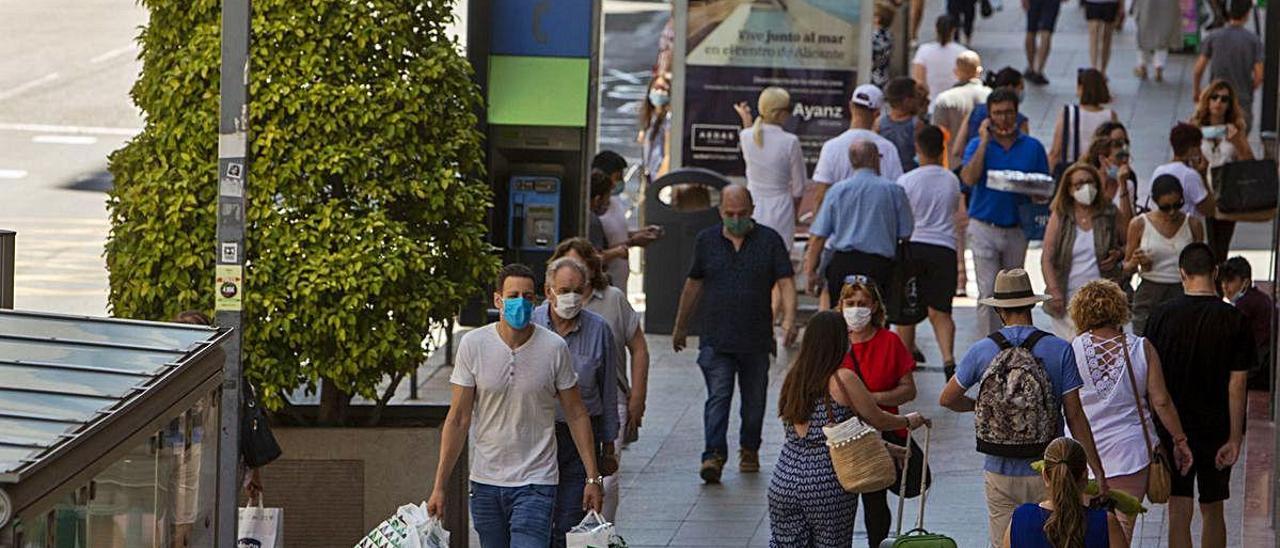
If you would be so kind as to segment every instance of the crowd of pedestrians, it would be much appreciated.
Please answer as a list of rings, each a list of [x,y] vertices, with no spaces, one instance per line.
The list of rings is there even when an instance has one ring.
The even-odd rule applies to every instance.
[[[1076,72],[1076,102],[1060,106],[1048,144],[1032,135],[1024,108],[1024,84],[1042,85],[1061,1],[1025,0],[1027,68],[986,72],[978,53],[969,49],[979,1],[953,0],[935,25],[935,40],[915,48],[909,78],[878,72],[848,98],[849,129],[824,143],[813,172],[807,170],[800,139],[786,129],[793,107],[789,90],[773,86],[736,105],[746,183],[724,187],[715,202],[721,221],[697,233],[674,321],[672,349],[679,354],[697,332],[696,362],[705,382],[704,443],[697,474],[706,484],[718,483],[734,452],[740,473],[759,473],[770,369],[780,346],[800,346],[785,375],[777,407],[786,435],[768,490],[771,546],[849,547],[859,503],[870,547],[889,537],[888,488],[851,491],[837,468],[870,464],[836,462],[827,435],[855,423],[875,430],[900,473],[913,456],[911,430],[932,425],[930,419],[899,409],[917,399],[917,364],[927,360],[916,346],[916,324],[928,319],[937,340],[945,382],[937,401],[950,412],[973,413],[975,444],[982,455],[990,546],[1127,546],[1134,533],[1133,517],[1087,500],[1086,488],[1144,498],[1163,480],[1169,487],[1169,545],[1189,547],[1197,494],[1204,547],[1225,546],[1224,505],[1243,436],[1245,389],[1270,385],[1270,298],[1256,286],[1247,260],[1228,257],[1235,223],[1218,215],[1213,168],[1251,159],[1249,101],[1260,80],[1260,45],[1240,24],[1251,8],[1247,0],[1232,0],[1224,9],[1231,23],[1207,37],[1195,70],[1196,110],[1169,130],[1169,160],[1148,174],[1133,169],[1130,135],[1113,108],[1107,77],[1113,32],[1131,13],[1138,23],[1139,77],[1161,80],[1170,39],[1169,14],[1148,0],[1086,0],[1091,65]],[[591,509],[616,516],[621,447],[639,436],[648,388],[649,352],[639,315],[626,298],[630,251],[666,236],[659,226],[631,229],[616,194],[628,162],[607,150],[592,163],[588,234],[561,242],[547,266],[541,304],[531,269],[506,265],[494,288],[499,321],[466,334],[459,345],[430,511],[440,516],[452,467],[470,437],[470,509],[485,547],[564,545],[565,533]],[[658,71],[641,103],[641,176],[651,182],[669,169],[670,73]],[[968,284],[967,252],[972,259],[980,341],[958,350],[951,304]],[[800,331],[797,301],[802,290],[817,298],[820,309]],[[736,386],[741,421],[735,447],[728,432]],[[910,317],[900,311],[906,285],[923,312]],[[799,203],[806,192],[817,198],[813,213],[802,217]],[[886,32],[894,11],[877,5],[878,26]],[[1040,240],[1040,265],[1026,264],[1032,240]],[[807,229],[803,258],[793,265],[792,250]],[[1052,324],[1036,327],[1032,311],[1041,305]],[[1035,288],[1027,268],[1039,267],[1045,286]],[[921,11],[912,6],[912,38]],[[1213,80],[1200,89],[1205,69]]]

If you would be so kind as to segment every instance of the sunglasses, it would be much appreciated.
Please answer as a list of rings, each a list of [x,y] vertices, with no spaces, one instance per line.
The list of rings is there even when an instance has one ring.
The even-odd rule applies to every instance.
[[[1180,201],[1174,203],[1166,204],[1158,204],[1158,208],[1160,211],[1168,213],[1173,211],[1182,209],[1185,205],[1185,201],[1180,200]]]
[[[843,279],[843,283],[847,285],[873,285],[875,282],[869,276],[858,274],[848,275]]]
[[[1209,97],[1211,101],[1226,102],[1230,101],[1231,98],[1229,94],[1215,94]]]

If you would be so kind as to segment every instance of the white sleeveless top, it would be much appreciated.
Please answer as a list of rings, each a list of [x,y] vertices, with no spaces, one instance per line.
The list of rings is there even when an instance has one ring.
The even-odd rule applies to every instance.
[[[1139,276],[1144,280],[1165,284],[1180,283],[1178,264],[1179,255],[1184,248],[1194,241],[1190,227],[1189,218],[1184,217],[1183,223],[1172,238],[1167,238],[1163,236],[1149,219],[1147,214],[1143,214],[1144,230],[1141,238],[1140,247],[1152,261],[1151,268],[1139,272]]]
[[[1072,262],[1068,278],[1067,294],[1072,295],[1087,283],[1101,278],[1097,257],[1092,229],[1087,231],[1077,225],[1073,225],[1076,232],[1072,254]]]
[[[1148,465],[1150,461],[1136,400],[1125,366],[1125,362],[1119,339],[1098,340],[1088,331],[1077,336],[1072,342],[1077,368],[1084,383],[1079,393],[1084,411],[1089,421],[1099,456],[1109,478],[1136,473]],[[1147,405],[1147,377],[1148,371],[1144,339],[1131,334],[1125,334],[1132,365],[1142,402]],[[1158,444],[1149,406],[1142,410],[1142,417],[1146,420],[1152,446]]]

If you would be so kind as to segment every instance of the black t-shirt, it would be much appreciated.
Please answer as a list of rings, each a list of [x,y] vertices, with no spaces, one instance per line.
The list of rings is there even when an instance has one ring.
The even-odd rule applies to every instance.
[[[1225,440],[1230,435],[1230,422],[1228,389],[1231,372],[1249,370],[1256,361],[1253,335],[1243,315],[1232,306],[1213,296],[1183,296],[1164,303],[1154,311],[1147,324],[1146,335],[1158,352],[1168,390],[1177,409],[1184,431]]]

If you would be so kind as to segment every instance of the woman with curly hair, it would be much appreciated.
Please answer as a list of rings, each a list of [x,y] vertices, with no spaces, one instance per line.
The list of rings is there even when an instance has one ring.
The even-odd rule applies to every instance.
[[[1124,333],[1122,326],[1129,321],[1128,299],[1123,290],[1113,281],[1097,280],[1084,285],[1071,300],[1069,311],[1074,323],[1083,331],[1072,342],[1077,368],[1084,383],[1079,393],[1083,408],[1092,428],[1096,446],[1111,488],[1125,492],[1140,500],[1145,496],[1150,458],[1147,443],[1161,451],[1152,418],[1152,410],[1174,439],[1173,456],[1178,469],[1184,473],[1190,468],[1193,458],[1177,412],[1167,391],[1159,357],[1153,345],[1143,337]],[[1121,515],[1120,520],[1126,539],[1132,537],[1133,517]]]
[[[1006,531],[1002,545],[1006,548],[1116,548],[1129,546],[1113,514],[1102,508],[1086,507],[1083,503],[1083,491],[1088,479],[1086,453],[1082,445],[1070,438],[1060,437],[1050,443],[1044,452],[1044,467],[1041,475],[1047,487],[1048,499],[1040,503],[1027,503],[1017,508]]]

